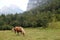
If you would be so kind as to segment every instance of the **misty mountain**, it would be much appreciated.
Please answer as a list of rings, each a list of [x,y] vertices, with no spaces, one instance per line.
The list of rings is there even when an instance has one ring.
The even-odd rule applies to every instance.
[[[0,9],[0,14],[11,14],[20,13],[24,12],[20,9],[18,8],[20,7],[13,5],[9,6],[5,6]]]
[[[30,10],[37,7],[38,6],[46,5],[48,1],[49,2],[51,0],[29,0],[27,7],[27,10]]]

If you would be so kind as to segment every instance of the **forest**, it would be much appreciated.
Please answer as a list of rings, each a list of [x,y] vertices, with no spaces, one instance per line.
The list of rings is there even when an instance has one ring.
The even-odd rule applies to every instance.
[[[42,5],[28,11],[22,12],[24,13],[21,13],[17,14],[19,13],[4,15],[6,14],[1,14],[0,17],[0,30],[11,30],[11,28],[17,26],[21,26],[26,28],[29,27],[27,28],[31,27],[35,28],[36,27],[40,27],[47,28],[49,23],[54,22],[59,22],[60,20],[60,0],[51,0],[45,4]]]

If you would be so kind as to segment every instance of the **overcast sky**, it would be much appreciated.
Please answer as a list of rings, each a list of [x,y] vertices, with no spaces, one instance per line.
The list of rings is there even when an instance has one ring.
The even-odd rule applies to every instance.
[[[21,9],[25,11],[27,6],[28,0],[0,0],[0,9],[5,6],[15,5],[19,7]]]

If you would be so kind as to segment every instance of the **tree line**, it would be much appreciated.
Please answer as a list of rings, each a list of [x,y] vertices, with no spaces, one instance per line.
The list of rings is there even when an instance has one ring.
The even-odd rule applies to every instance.
[[[19,13],[14,14],[10,14],[6,15],[2,14],[0,16],[0,30],[9,30],[13,27],[17,26],[28,27],[41,27],[45,28],[48,27],[48,23],[53,22],[51,21],[56,21],[54,22],[59,21],[60,21],[60,0],[50,0],[50,2],[47,2],[47,3],[37,7],[28,11],[26,11],[22,13],[18,14]]]

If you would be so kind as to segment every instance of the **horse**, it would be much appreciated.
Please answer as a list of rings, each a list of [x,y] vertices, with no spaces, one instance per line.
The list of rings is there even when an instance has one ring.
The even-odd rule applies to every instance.
[[[25,29],[24,31],[23,27],[19,26],[14,26],[16,27],[12,28],[13,31],[19,35],[19,32],[21,32],[21,34],[25,35]]]

